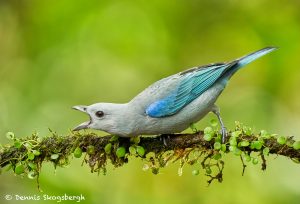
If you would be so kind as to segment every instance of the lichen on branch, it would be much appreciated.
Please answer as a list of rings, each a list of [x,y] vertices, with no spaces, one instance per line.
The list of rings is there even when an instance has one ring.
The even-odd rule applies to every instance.
[[[279,137],[275,134],[270,134],[263,130],[258,133],[254,133],[251,128],[237,122],[234,130],[228,132],[228,139],[225,144],[221,144],[221,136],[216,124],[213,120],[210,126],[201,131],[189,134],[176,134],[148,137],[122,138],[115,136],[99,136],[94,133],[85,132],[72,132],[68,135],[62,136],[50,130],[51,135],[46,137],[39,137],[36,133],[24,138],[16,138],[12,132],[7,133],[7,138],[11,140],[10,144],[0,146],[0,166],[2,171],[7,171],[12,170],[15,174],[24,176],[25,175],[32,179],[37,177],[37,181],[44,161],[53,163],[54,167],[63,167],[67,165],[72,157],[80,158],[90,167],[91,171],[105,174],[107,170],[107,165],[109,162],[115,167],[119,167],[128,162],[136,157],[141,159],[145,162],[143,170],[151,170],[153,174],[158,174],[160,169],[166,167],[168,163],[173,163],[179,161],[180,166],[177,173],[181,175],[184,164],[193,165],[194,169],[192,173],[198,176],[200,168],[204,170],[209,184],[214,180],[221,182],[223,178],[224,163],[223,158],[228,154],[233,154],[240,157],[244,174],[246,164],[250,163],[255,164],[261,163],[262,170],[267,169],[266,158],[269,154],[277,154],[291,159],[298,164],[300,160],[300,141],[293,141],[293,137]]]

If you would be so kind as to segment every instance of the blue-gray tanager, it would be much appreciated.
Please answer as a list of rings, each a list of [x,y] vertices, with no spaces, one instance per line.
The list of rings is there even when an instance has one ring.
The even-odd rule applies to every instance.
[[[220,115],[219,109],[215,104],[218,97],[222,92],[233,74],[239,69],[260,57],[276,49],[273,47],[268,47],[227,63],[216,63],[198,67],[195,67],[159,80],[147,88],[127,103],[122,104],[108,103],[98,103],[87,106],[82,105],[72,107],[75,109],[89,114],[90,120],[79,125],[74,130],[79,130],[89,128],[100,130],[123,137],[129,137],[141,135],[150,135],[178,133],[188,128],[191,124],[196,122],[203,118],[207,113],[211,111],[217,116],[221,126],[222,142],[225,142],[226,136],[226,129]]]

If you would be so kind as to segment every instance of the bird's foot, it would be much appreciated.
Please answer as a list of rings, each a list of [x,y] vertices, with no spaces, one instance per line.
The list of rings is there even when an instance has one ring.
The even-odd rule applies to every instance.
[[[222,142],[223,144],[226,143],[227,137],[228,136],[226,127],[224,126],[222,126],[220,132],[222,136]]]
[[[165,147],[166,146],[167,148],[168,145],[167,140],[170,140],[170,135],[162,135],[161,134],[160,139],[163,143]]]

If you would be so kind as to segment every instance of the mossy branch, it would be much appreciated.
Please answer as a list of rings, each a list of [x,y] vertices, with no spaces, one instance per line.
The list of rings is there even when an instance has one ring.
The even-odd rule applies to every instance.
[[[145,163],[143,170],[151,169],[154,174],[159,173],[159,169],[164,167],[169,163],[180,161],[179,176],[182,172],[182,168],[184,164],[194,165],[195,169],[192,173],[195,175],[199,175],[199,169],[204,169],[209,178],[208,183],[210,183],[214,180],[222,181],[224,163],[223,158],[226,154],[231,153],[240,157],[242,162],[243,174],[248,161],[254,164],[261,162],[262,170],[266,169],[266,157],[270,154],[280,155],[289,158],[298,163],[300,160],[300,142],[295,142],[292,137],[278,137],[274,134],[270,134],[265,131],[261,131],[256,134],[252,132],[251,128],[244,126],[240,123],[236,123],[236,128],[232,131],[228,131],[228,140],[225,144],[221,144],[221,136],[213,122],[212,127],[208,127],[201,131],[190,134],[176,134],[150,137],[130,138],[119,138],[115,136],[106,136],[102,137],[93,133],[83,132],[72,132],[66,136],[60,136],[51,130],[51,136],[41,138],[34,134],[29,137],[17,139],[12,132],[6,135],[14,143],[0,147],[0,167],[7,170],[12,169],[16,174],[25,175],[27,174],[29,178],[38,178],[43,162],[49,161],[53,163],[55,167],[59,166],[62,167],[70,163],[70,158],[75,157],[80,158],[84,152],[83,163],[87,164],[91,168],[91,172],[106,173],[106,168],[109,161],[115,167],[120,167],[134,157],[140,157]]]

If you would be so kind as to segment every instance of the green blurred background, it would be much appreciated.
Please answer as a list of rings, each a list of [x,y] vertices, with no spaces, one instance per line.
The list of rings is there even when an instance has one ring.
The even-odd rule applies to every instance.
[[[88,118],[84,115],[70,109],[74,105],[100,102],[126,102],[156,80],[197,65],[230,60],[269,45],[281,47],[277,51],[254,62],[234,76],[217,103],[221,108],[223,118],[229,128],[233,128],[235,119],[251,126],[256,130],[265,129],[274,133],[289,135],[300,135],[300,96],[299,92],[300,78],[300,1],[262,0],[241,1],[237,0],[157,0],[149,1],[141,0],[125,1],[92,0],[88,1],[76,0],[0,0],[0,127],[1,143],[9,143],[5,138],[6,131],[14,131],[17,137],[27,136],[36,131],[41,135],[49,135],[48,127],[62,134],[67,134],[69,130]],[[199,166],[190,167],[186,166],[181,177],[177,175],[178,164],[174,164],[163,170],[158,176],[142,170],[143,162],[133,159],[130,163],[119,169],[110,168],[106,176],[92,174],[85,164],[82,168],[80,159],[73,159],[68,168],[59,168],[56,172],[51,164],[44,164],[40,179],[42,192],[49,195],[60,195],[66,193],[70,195],[84,195],[87,203],[203,203],[207,204],[264,203],[300,203],[300,167],[287,159],[273,156],[268,159],[267,172],[262,172],[259,165],[250,165],[246,170],[245,176],[241,176],[242,166],[238,158],[227,156],[223,184],[214,183],[208,188],[203,170],[199,176],[192,176],[191,171]],[[7,194],[16,195],[39,195],[35,181],[14,176],[11,172],[1,174],[0,189],[0,203],[38,203],[38,201],[7,201],[2,197]],[[210,114],[196,126],[203,128],[214,115]]]

